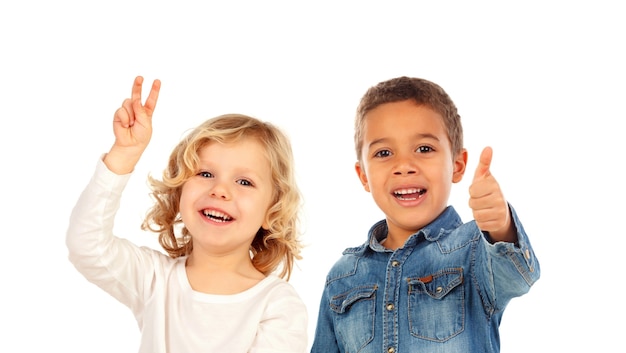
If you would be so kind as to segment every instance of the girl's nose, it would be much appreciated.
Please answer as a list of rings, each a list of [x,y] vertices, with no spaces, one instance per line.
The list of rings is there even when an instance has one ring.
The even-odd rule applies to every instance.
[[[212,197],[219,198],[225,200],[229,200],[230,198],[230,193],[228,189],[224,183],[220,182],[216,182],[213,186],[210,191]]]

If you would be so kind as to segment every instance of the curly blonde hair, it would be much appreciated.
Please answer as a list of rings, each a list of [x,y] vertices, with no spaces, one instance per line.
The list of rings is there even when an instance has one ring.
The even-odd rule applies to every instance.
[[[159,234],[159,243],[168,254],[174,258],[191,254],[193,247],[192,238],[181,219],[179,205],[183,184],[197,173],[199,162],[198,151],[211,142],[215,141],[224,143],[235,142],[244,138],[254,138],[264,147],[264,151],[269,160],[273,184],[273,201],[267,215],[268,230],[260,228],[251,244],[250,250],[252,262],[256,269],[266,275],[280,269],[279,276],[289,280],[295,261],[300,259],[302,246],[298,236],[299,213],[301,204],[301,195],[295,179],[293,155],[289,139],[282,131],[272,124],[242,114],[226,114],[207,120],[184,137],[173,150],[170,156],[167,168],[163,172],[161,180],[149,176],[148,181],[155,204],[148,212],[141,228],[152,231]]]

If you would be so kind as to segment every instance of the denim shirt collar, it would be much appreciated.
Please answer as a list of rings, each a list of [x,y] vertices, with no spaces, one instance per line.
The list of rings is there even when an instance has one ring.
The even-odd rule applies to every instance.
[[[452,206],[448,206],[436,219],[409,237],[402,248],[415,246],[421,235],[428,241],[436,241],[449,230],[455,229],[462,225],[462,220],[456,211]],[[347,249],[344,253],[351,253],[357,255],[361,255],[366,251],[368,247],[374,251],[379,252],[391,252],[391,250],[384,247],[381,243],[387,237],[388,227],[385,219],[374,224],[370,229],[368,233],[368,242],[357,248]]]

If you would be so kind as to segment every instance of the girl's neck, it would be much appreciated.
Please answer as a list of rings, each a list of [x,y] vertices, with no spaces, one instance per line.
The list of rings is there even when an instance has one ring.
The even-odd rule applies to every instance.
[[[188,280],[192,288],[197,291],[209,294],[229,295],[239,293],[251,288],[265,278],[264,274],[260,272],[253,266],[250,258],[235,258],[226,256],[218,257],[197,255],[192,252],[186,260],[186,272]]]

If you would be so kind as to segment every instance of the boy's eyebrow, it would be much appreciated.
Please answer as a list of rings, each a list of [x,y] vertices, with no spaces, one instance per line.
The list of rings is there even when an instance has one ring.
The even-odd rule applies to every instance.
[[[419,133],[414,136],[418,139],[432,139],[437,141],[441,141],[440,140],[436,135],[429,133]]]
[[[437,136],[430,133],[419,133],[414,135],[415,140],[416,139],[432,139],[436,141],[440,141],[440,140]],[[385,137],[384,137],[382,138],[376,139],[372,141],[372,142],[368,144],[368,147],[381,143],[383,143],[388,140],[390,139]]]

